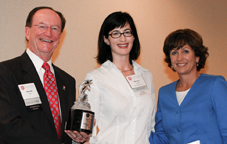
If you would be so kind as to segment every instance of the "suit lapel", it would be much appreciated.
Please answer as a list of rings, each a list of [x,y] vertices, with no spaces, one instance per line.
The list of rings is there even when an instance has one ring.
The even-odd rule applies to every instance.
[[[67,105],[68,100],[67,99],[67,89],[64,78],[62,77],[61,72],[54,64],[53,67],[55,72],[55,76],[58,90],[58,93],[60,101],[60,106],[62,118],[62,122],[65,122],[67,117],[68,110],[66,105]],[[62,129],[64,129],[64,124],[62,124]]]
[[[181,106],[188,107],[186,106],[191,105],[191,103],[198,99],[198,94],[200,93],[199,91],[203,88],[200,86],[203,86],[200,81],[201,81],[201,75],[200,78],[199,76],[191,87],[187,94],[182,102],[183,105]],[[199,84],[199,85],[197,84],[198,82]]]
[[[27,54],[26,51],[25,54],[24,52],[20,58],[21,60],[22,69],[24,73],[23,72],[23,77],[26,83],[28,83],[33,82],[35,85],[39,95],[42,102],[42,104],[41,106],[44,112],[50,121],[51,125],[55,128],[52,116],[50,109],[48,100],[44,89],[41,81],[31,60]]]

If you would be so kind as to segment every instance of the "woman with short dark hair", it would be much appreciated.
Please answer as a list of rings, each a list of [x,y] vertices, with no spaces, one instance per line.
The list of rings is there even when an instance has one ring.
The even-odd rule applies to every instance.
[[[188,29],[179,29],[169,34],[165,40],[163,50],[166,56],[165,60],[172,69],[178,73],[179,78],[180,79],[159,89],[158,107],[155,120],[156,123],[155,128],[155,133],[152,132],[149,139],[151,144],[159,144],[163,143],[174,144],[222,144],[227,143],[227,117],[226,113],[227,109],[226,105],[227,103],[227,83],[224,77],[199,73],[199,69],[204,68],[208,53],[208,48],[203,45],[202,37],[195,31]]]

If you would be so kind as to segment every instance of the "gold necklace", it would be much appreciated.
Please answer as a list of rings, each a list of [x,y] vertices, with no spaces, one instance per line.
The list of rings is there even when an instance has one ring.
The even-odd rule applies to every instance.
[[[119,71],[124,72],[131,71],[133,69],[133,65],[132,68],[128,70],[121,70]]]

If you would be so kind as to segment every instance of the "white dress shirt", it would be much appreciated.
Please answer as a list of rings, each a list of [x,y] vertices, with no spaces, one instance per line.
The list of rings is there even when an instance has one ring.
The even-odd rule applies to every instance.
[[[34,65],[39,76],[42,83],[43,85],[43,76],[45,72],[45,71],[42,67],[42,66],[44,62],[44,61],[37,56],[37,55],[32,52],[31,52],[29,48],[27,48],[26,52]],[[52,65],[52,61],[51,59],[46,63],[48,63],[50,67],[50,71],[54,74],[54,70]]]
[[[37,72],[42,83],[43,85],[43,76],[45,72],[45,71],[42,67],[42,66],[44,62],[42,59],[41,59],[35,54],[31,51],[30,50],[28,47],[26,50],[26,52],[31,60],[33,64],[34,65]],[[47,63],[49,64],[50,68],[50,70],[54,75],[55,76],[54,70],[52,64],[52,59],[50,59]],[[59,105],[60,115],[61,113],[60,100],[59,98]],[[62,119],[62,115],[61,114],[61,119]],[[57,84],[57,81],[56,82]]]
[[[93,135],[90,139],[90,143],[101,144],[149,144],[149,140],[150,132],[154,131],[154,127],[155,121],[154,119],[156,111],[156,104],[153,84],[152,81],[152,75],[150,71],[143,68],[135,62],[133,61],[134,73],[143,77],[148,87],[147,94],[140,96],[132,90],[126,79],[121,72],[112,62],[108,60],[100,66],[101,67],[90,72],[86,75],[86,80],[91,79],[92,81],[91,87],[90,91],[85,91],[88,95],[88,100],[91,105],[91,110],[95,112],[96,126],[98,125],[99,131],[96,136],[96,127],[94,128]]]

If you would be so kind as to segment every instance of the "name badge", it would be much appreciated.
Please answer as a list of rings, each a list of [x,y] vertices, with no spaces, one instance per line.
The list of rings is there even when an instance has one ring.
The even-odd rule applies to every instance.
[[[187,143],[190,144],[200,144],[200,140],[198,140],[193,142]]]
[[[130,75],[132,76],[127,76],[126,79],[128,82],[133,91],[136,92],[140,91],[143,93],[139,94],[142,95],[147,94],[141,91],[143,91],[148,89],[147,86],[147,85],[144,80],[142,76],[140,75]]]
[[[34,83],[27,83],[29,84],[24,84],[18,85],[19,89],[24,100],[25,104],[29,111],[39,110],[41,108],[40,106],[42,102],[41,101],[39,95],[35,86]]]

